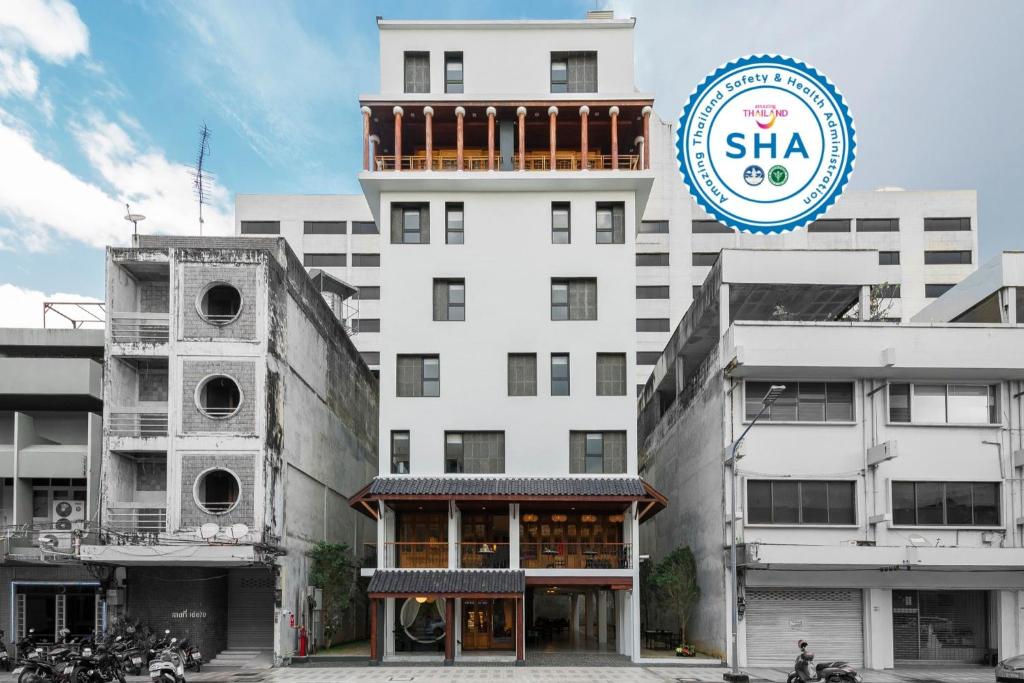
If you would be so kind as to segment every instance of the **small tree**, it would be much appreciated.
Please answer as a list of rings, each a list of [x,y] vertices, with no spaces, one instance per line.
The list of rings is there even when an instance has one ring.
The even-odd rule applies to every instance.
[[[308,554],[311,559],[309,581],[311,585],[321,588],[323,595],[322,616],[324,628],[324,637],[327,644],[333,643],[334,636],[340,632],[343,614],[350,608],[356,579],[356,565],[348,545],[343,543],[330,543],[321,541],[316,543]]]
[[[700,595],[700,589],[698,585],[695,558],[689,546],[679,546],[661,560],[652,571],[651,581],[656,588],[659,602],[674,619],[679,635],[680,643],[686,643],[685,632],[690,613]]]

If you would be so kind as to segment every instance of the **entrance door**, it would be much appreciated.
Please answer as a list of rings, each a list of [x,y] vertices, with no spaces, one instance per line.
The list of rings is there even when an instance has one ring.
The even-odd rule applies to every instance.
[[[789,666],[796,657],[798,639],[807,640],[818,661],[844,660],[858,666],[864,659],[862,591],[857,589],[802,589],[798,590],[750,588],[746,590],[747,604],[745,615],[748,664],[752,666]]]
[[[464,599],[462,603],[463,607],[462,636],[462,650],[514,649],[515,641],[515,601],[510,599]]]
[[[898,664],[929,663],[951,663],[974,664],[983,662],[988,649],[988,624],[987,593],[983,591],[927,591],[893,590],[893,603],[894,658]]]
[[[229,572],[228,609],[228,648],[248,650],[272,650],[274,635],[274,576],[269,570],[259,569],[234,569]]]

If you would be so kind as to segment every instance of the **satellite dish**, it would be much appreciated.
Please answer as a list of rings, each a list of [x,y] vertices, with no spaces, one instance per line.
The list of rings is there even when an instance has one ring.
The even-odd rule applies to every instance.
[[[232,538],[237,539],[241,538],[245,536],[249,533],[249,527],[242,523],[236,523],[229,528],[229,533]]]
[[[146,217],[143,215],[138,213],[134,213],[130,210],[130,206],[126,203],[126,214],[124,217],[125,220],[133,224],[135,236],[138,234],[137,229],[138,222],[145,220]]]
[[[38,537],[38,543],[40,548],[47,549],[55,548],[58,544],[58,538],[53,534],[43,534]]]
[[[215,523],[205,523],[199,528],[198,533],[200,537],[205,540],[211,539],[217,535],[220,529],[219,525]]]

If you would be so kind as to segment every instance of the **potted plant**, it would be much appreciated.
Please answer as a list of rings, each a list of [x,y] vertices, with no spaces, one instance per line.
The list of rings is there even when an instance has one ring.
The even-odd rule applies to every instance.
[[[685,643],[680,645],[675,648],[676,656],[683,657],[694,657],[696,654],[696,650],[694,646],[687,643]]]

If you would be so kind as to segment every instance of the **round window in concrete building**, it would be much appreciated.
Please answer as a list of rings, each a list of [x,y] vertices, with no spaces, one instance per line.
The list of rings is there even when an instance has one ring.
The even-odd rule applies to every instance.
[[[216,419],[225,419],[233,416],[239,411],[242,400],[242,393],[237,383],[232,377],[225,375],[212,375],[203,379],[197,387],[195,399],[197,408],[208,417]]]
[[[197,477],[194,487],[194,497],[197,504],[204,511],[213,514],[224,514],[230,512],[238,503],[240,495],[240,482],[234,473],[226,469],[215,468],[204,471]]]
[[[218,326],[228,325],[237,319],[242,309],[242,296],[236,287],[224,282],[215,282],[206,286],[197,299],[196,303],[197,311],[205,321]]]

